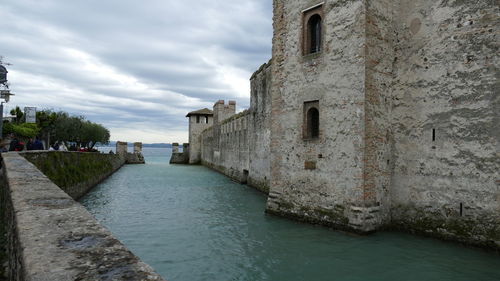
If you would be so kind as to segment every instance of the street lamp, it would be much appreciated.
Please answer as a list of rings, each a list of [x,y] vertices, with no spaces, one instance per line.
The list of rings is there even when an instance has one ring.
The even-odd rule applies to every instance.
[[[7,79],[7,75],[8,71],[7,70],[4,66],[0,64],[0,84],[5,85],[6,85]]]
[[[4,100],[0,102],[0,139],[2,138],[3,128],[3,105],[5,100],[5,104],[6,103],[10,100],[10,96],[14,95],[15,94],[11,94],[7,83],[7,75],[8,71],[7,70],[4,66],[0,64],[0,99]]]

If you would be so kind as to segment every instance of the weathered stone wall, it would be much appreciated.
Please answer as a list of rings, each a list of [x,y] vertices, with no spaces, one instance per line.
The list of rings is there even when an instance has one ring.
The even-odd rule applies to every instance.
[[[137,153],[136,152],[132,153],[127,153],[126,160],[125,164],[145,164],[145,160],[141,152]]]
[[[372,210],[365,208],[364,163],[365,117],[366,17],[364,1],[325,1],[322,8],[323,36],[321,52],[308,55],[302,55],[302,11],[317,4],[320,1],[276,0],[274,4],[274,34],[273,41],[271,137],[271,187],[266,211],[305,220],[331,225],[342,228],[360,229]],[[319,137],[315,139],[307,139],[304,135],[304,112],[305,102],[317,101],[319,109]]]
[[[235,115],[236,111],[236,105],[234,101],[229,101],[227,105],[225,104],[224,100],[219,100],[214,104],[213,109],[213,128],[220,128],[220,124],[225,120],[229,118],[234,115]],[[220,133],[221,133],[219,129],[214,129],[213,132],[213,144],[215,145],[214,149],[213,147],[215,155],[220,149],[220,137],[221,139]]]
[[[172,143],[172,151],[171,158],[169,162],[171,164],[189,164],[189,158],[190,144],[184,142],[182,152],[179,152],[179,144],[177,143]]]
[[[203,143],[202,151],[206,148],[213,153],[206,158],[202,158],[202,163],[236,180],[243,182],[247,182],[247,175],[249,159],[248,142],[247,134],[248,130],[248,120],[249,116],[248,111],[233,116],[220,122],[215,123],[212,129],[204,131],[202,135]],[[202,155],[207,155],[207,153],[202,153]],[[209,145],[214,147],[208,148]],[[211,136],[207,135],[211,132]]]
[[[500,162],[499,147],[500,131],[499,126],[500,90],[498,82],[500,17],[498,1],[492,0],[464,1],[458,0],[435,1],[427,0],[415,1],[403,0],[394,5],[394,32],[396,36],[394,63],[395,77],[392,94],[392,124],[394,139],[394,170],[391,181],[392,223],[399,228],[477,244],[500,246],[500,193],[499,178]]]
[[[85,208],[76,202],[72,198],[53,183],[31,163],[17,153],[2,153],[2,176],[0,187],[8,232],[9,280],[56,280],[60,281],[85,280],[163,280],[151,267],[143,263],[123,245],[107,230],[97,222]]]
[[[251,105],[249,109],[234,115],[235,103],[230,101],[228,106],[221,100],[214,105],[214,122],[213,126],[204,130],[201,134],[201,160],[202,164],[210,167],[236,180],[247,184],[267,193],[269,189],[270,177],[270,121],[271,97],[270,93],[271,81],[271,71],[270,64],[264,64],[251,78]]]
[[[251,93],[250,106],[248,120],[248,129],[246,133],[248,140],[249,159],[248,170],[248,184],[265,192],[269,193],[270,173],[270,132],[271,120],[270,116],[271,112],[271,93],[270,91],[272,82],[271,75],[271,62],[263,65],[255,72],[251,78]]]
[[[7,245],[7,232],[8,228],[7,223],[8,222],[7,215],[11,215],[10,212],[7,214],[7,210],[11,210],[10,204],[10,200],[8,200],[8,195],[0,185],[0,280],[3,281],[7,280],[7,273],[8,269],[5,264],[8,264]],[[1,184],[1,178],[0,181]]]
[[[128,150],[128,146],[127,142],[117,141],[116,144],[116,154],[121,155],[125,158]]]
[[[499,132],[498,59],[499,7],[495,1],[391,1],[387,0],[359,1],[324,1],[319,13],[323,22],[321,52],[308,55],[303,54],[303,16],[320,1],[291,1],[275,0],[272,74],[271,149],[271,187],[267,208],[269,212],[366,232],[385,226],[425,233],[475,244],[499,247],[500,235],[500,190],[498,182],[499,160],[498,148]],[[304,116],[306,102],[317,102],[320,114],[320,133],[317,139],[304,138]]]
[[[142,153],[142,142],[134,142],[133,145],[133,153]]]
[[[142,142],[134,142],[133,145],[133,152],[131,153],[127,153],[126,160],[125,164],[145,164],[145,160],[143,155],[142,152]]]
[[[499,126],[500,91],[498,81],[500,12],[497,0],[470,1],[454,0],[429,1],[351,0],[306,1],[302,0],[274,0],[273,59],[253,75],[251,81],[251,108],[241,116],[232,116],[222,100],[214,106],[215,125],[202,133],[202,162],[232,177],[269,190],[267,212],[361,232],[370,232],[383,227],[402,229],[499,249],[500,245]],[[322,40],[320,53],[307,54],[303,25],[308,14],[318,13],[322,19]],[[316,106],[319,111],[319,138],[306,137],[307,125],[305,111]],[[249,143],[240,140],[245,134]]]
[[[32,163],[52,181],[75,200],[86,194],[92,188],[110,175],[122,166],[126,160],[119,154],[110,154],[79,152],[47,151],[28,151],[20,154]]]
[[[214,128],[212,125],[212,127],[205,129],[201,134],[201,146],[202,150],[201,155],[201,162],[203,165],[210,166],[213,162],[214,164],[214,134],[213,132]]]
[[[369,224],[365,227],[373,229],[390,222],[390,212],[391,204],[389,191],[390,187],[391,163],[391,128],[390,124],[391,114],[391,89],[393,78],[394,37],[393,30],[393,0],[373,0],[365,2],[365,30],[366,38],[365,57],[365,120],[365,135],[363,185],[364,190],[363,201],[365,206],[370,206],[371,212],[367,213],[372,219],[364,218],[363,224]]]

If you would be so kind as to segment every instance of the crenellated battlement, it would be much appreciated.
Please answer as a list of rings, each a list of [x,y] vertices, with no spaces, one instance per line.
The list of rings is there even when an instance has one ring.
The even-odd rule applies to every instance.
[[[215,103],[213,107],[214,123],[218,122],[219,123],[235,114],[236,112],[236,101],[228,101],[228,102],[227,106],[224,101],[225,100],[220,100]]]
[[[121,157],[124,159],[126,164],[144,164],[145,162],[144,158],[142,154],[142,142],[135,142],[133,146],[133,152],[131,153],[128,152],[128,144],[127,142],[117,141],[116,144],[116,153]]]
[[[269,140],[270,134],[269,130],[270,98],[269,88],[270,84],[270,68],[268,64],[261,69],[259,74],[252,77],[252,89],[251,108],[236,114],[236,102],[231,100],[226,104],[224,100],[218,100],[213,107],[213,122],[205,126],[192,126],[193,115],[202,112],[207,113],[207,109],[199,110],[188,113],[190,120],[190,149],[189,158],[185,153],[179,152],[178,145],[173,143],[171,163],[183,164],[188,163],[192,164],[200,162],[205,165],[213,168],[240,182],[247,183],[265,192],[269,190]]]
[[[182,151],[180,151],[180,147],[179,143],[172,143],[172,153],[170,161],[170,164],[190,164],[189,160],[190,154],[190,144],[188,143],[183,143],[182,147]]]

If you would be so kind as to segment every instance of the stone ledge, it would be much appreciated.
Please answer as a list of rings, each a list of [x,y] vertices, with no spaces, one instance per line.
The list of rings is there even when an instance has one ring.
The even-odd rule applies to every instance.
[[[6,202],[6,214],[8,229],[8,237],[9,272],[11,280],[133,280],[165,280],[149,266],[141,261],[122,244],[106,229],[95,220],[87,210],[54,184],[31,163],[17,153],[3,153],[3,159],[2,184],[1,191]]]

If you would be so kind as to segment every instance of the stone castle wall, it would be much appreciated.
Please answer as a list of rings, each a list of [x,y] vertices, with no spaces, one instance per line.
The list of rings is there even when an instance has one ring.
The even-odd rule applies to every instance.
[[[271,74],[271,64],[270,62],[261,66],[259,70],[255,72],[251,78],[251,93],[247,135],[249,147],[249,160],[248,167],[249,173],[248,180],[248,184],[252,186],[257,187],[262,191],[269,192],[270,180],[270,140],[271,134],[270,130],[271,118],[271,87],[272,83]]]
[[[268,204],[269,212],[363,232],[386,227],[408,230],[495,248],[500,246],[500,191],[498,187],[498,173],[500,166],[498,151],[499,130],[498,125],[499,92],[496,73],[499,66],[497,36],[499,29],[499,7],[492,1],[391,1],[385,0],[363,1],[324,1],[322,5],[323,27],[322,52],[309,55],[302,55],[302,14],[317,1],[292,1],[274,0],[273,73],[271,127],[271,188]],[[320,137],[313,141],[302,138],[302,105],[309,100],[318,100],[320,112]]]
[[[251,107],[239,115],[232,115],[218,102],[214,108],[214,126],[202,132],[202,162],[231,177],[269,191],[266,212],[365,233],[385,228],[394,228],[499,249],[500,245],[500,193],[499,182],[500,158],[498,153],[500,93],[498,82],[498,34],[500,30],[500,9],[494,0],[466,1],[431,0],[403,1],[377,0],[326,1],[274,0],[273,59],[251,77]],[[322,16],[321,51],[307,55],[304,24],[308,16],[315,13]],[[319,112],[319,133],[317,137],[309,137],[306,111],[316,107]]]
[[[387,225],[390,221],[390,210],[391,206],[389,190],[391,185],[390,181],[392,157],[391,150],[391,129],[390,122],[391,102],[390,95],[393,77],[393,61],[394,53],[393,42],[394,38],[393,29],[393,0],[374,0],[365,2],[365,32],[366,36],[365,57],[365,118],[364,122],[365,126],[364,169],[363,173],[365,204],[369,206],[378,206],[379,210],[376,221],[372,222],[377,229],[380,225]]]
[[[365,9],[363,1],[334,2],[330,1],[323,5],[323,37],[322,52],[308,55],[302,55],[302,10],[317,4],[310,1],[274,1],[274,36],[273,43],[271,137],[271,188],[266,211],[273,213],[308,221],[332,225],[338,228],[363,228],[365,201],[371,196],[364,186],[365,144],[365,91],[366,83],[364,75],[366,65],[365,54],[366,38]],[[307,102],[317,102],[319,113],[319,138],[308,139],[304,134],[304,109]]]
[[[398,35],[394,45],[394,79],[391,91],[391,124],[393,139],[393,171],[391,177],[391,215],[393,225],[405,229],[468,242],[500,245],[500,189],[499,184],[500,158],[499,150],[500,130],[499,126],[500,90],[498,79],[498,68],[500,64],[498,38],[500,31],[500,9],[497,1],[488,0],[472,1],[411,1],[405,0],[394,6],[394,33]]]
[[[268,193],[270,177],[269,162],[270,148],[269,144],[270,136],[270,86],[270,64],[264,64],[251,78],[252,91],[251,96],[251,105],[249,109],[238,114],[234,114],[234,108],[224,106],[224,101],[218,101],[214,107],[214,125],[201,133],[201,144],[202,150],[201,157],[202,163],[238,181],[248,184]]]
[[[213,128],[202,133],[202,151],[209,147],[210,152],[202,154],[202,163],[215,169],[223,173],[232,178],[242,182],[246,182],[244,170],[248,171],[248,160],[249,162],[247,131],[248,133],[248,112],[243,113],[225,120],[213,126]],[[217,131],[218,138],[213,136],[215,131]]]

